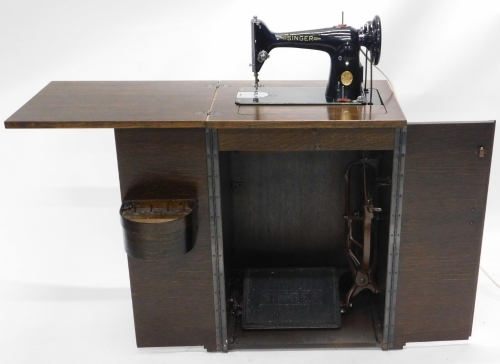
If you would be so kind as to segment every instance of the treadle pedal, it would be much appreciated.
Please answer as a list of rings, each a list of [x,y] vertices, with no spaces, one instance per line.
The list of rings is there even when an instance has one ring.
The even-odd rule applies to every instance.
[[[277,269],[246,269],[244,276],[244,283],[242,329],[285,329],[308,328],[341,328],[341,311],[338,284],[338,276],[335,268],[281,268]]]

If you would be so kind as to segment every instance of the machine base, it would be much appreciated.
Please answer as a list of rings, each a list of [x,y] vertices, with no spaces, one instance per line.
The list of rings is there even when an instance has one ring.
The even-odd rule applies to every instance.
[[[324,87],[270,87],[260,86],[256,96],[254,87],[240,88],[236,96],[235,103],[239,105],[366,105],[370,103],[370,95],[369,90],[366,94],[360,101],[348,101],[344,102],[334,101],[327,101]],[[372,102],[373,105],[383,105],[381,98],[377,89],[373,89]]]

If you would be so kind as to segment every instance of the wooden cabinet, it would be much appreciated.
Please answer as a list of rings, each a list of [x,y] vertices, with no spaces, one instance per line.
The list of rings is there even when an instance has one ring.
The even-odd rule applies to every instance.
[[[400,253],[395,316],[394,347],[399,348],[408,342],[468,339],[471,334],[485,212],[495,123],[481,123],[439,124],[408,124],[408,137],[405,167]],[[483,158],[479,156],[481,147],[487,151]]]
[[[384,81],[375,82],[385,105],[363,106],[240,106],[234,104],[236,92],[243,82],[52,82],[5,122],[6,128],[114,128],[122,200],[196,200],[196,227],[192,246],[184,251],[173,251],[159,259],[145,260],[128,257],[137,343],[138,347],[179,346],[203,346],[210,351],[262,348],[359,347],[402,348],[407,342],[466,339],[471,332],[495,122],[432,124],[408,124],[395,98]],[[378,261],[376,274],[379,293],[358,295],[351,311],[342,316],[342,328],[334,329],[244,330],[229,302],[241,289],[242,270],[250,268],[336,267],[341,272],[348,269],[344,248],[344,175],[347,164],[364,155],[376,155],[380,162],[379,171],[386,182],[380,193],[381,215],[377,251]],[[272,85],[295,85],[299,82],[277,82]]]

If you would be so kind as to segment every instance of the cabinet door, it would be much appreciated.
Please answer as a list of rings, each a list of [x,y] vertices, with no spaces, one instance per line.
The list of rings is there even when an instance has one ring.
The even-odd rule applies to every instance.
[[[412,124],[408,126],[400,248],[393,348],[400,348],[408,342],[468,339],[471,334],[482,238],[495,126],[494,122],[475,123],[425,124]],[[485,152],[484,156],[478,151],[482,146]]]

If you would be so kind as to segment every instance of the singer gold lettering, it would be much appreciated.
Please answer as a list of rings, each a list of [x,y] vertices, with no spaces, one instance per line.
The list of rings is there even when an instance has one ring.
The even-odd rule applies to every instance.
[[[283,35],[277,39],[288,41],[297,41],[301,42],[316,41],[321,40],[321,37],[319,37],[311,35],[295,35],[285,34],[287,35]]]

